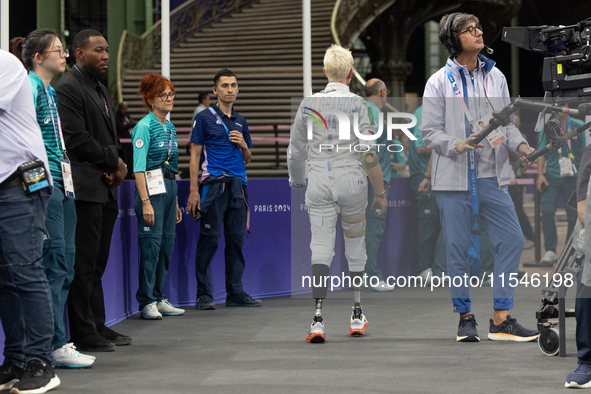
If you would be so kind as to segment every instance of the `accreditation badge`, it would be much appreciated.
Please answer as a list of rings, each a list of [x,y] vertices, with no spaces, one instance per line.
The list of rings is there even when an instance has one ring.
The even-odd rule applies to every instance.
[[[162,169],[157,169],[153,170],[149,170],[145,172],[146,184],[148,191],[149,196],[152,196],[160,194],[166,193],[166,188],[163,175]]]
[[[574,176],[574,167],[572,161],[569,157],[562,157],[559,159],[560,173],[561,177],[572,176]]]
[[[493,148],[505,141],[506,139],[505,135],[497,128],[485,137],[490,143],[493,147]],[[492,114],[487,114],[476,122],[477,124],[477,131],[479,132],[489,125],[489,122],[492,117]]]
[[[75,199],[75,195],[71,168],[71,164],[66,160],[62,160],[60,164],[62,173],[63,184],[64,186],[65,196],[69,198]]]

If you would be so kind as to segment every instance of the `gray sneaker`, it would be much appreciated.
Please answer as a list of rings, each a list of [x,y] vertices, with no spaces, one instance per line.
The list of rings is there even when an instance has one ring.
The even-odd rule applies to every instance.
[[[456,341],[467,342],[479,342],[480,340],[478,333],[476,329],[477,324],[476,322],[475,315],[471,314],[460,319],[457,335]]]
[[[176,308],[166,299],[164,299],[157,303],[157,308],[160,313],[164,316],[177,316],[185,314],[185,310],[180,308]]]
[[[162,319],[162,315],[158,310],[157,305],[156,307],[156,302],[152,302],[152,303],[146,305],[142,310],[140,316],[140,318],[148,320],[160,320]]]

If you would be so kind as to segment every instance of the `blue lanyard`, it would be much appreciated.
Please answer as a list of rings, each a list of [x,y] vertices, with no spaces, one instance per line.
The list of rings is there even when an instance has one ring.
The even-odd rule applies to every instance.
[[[229,135],[229,133],[230,133],[228,128],[220,117],[218,113],[211,107],[209,107],[210,112],[215,116],[217,120],[224,128],[227,134]]]
[[[446,63],[445,68],[447,76],[451,84],[455,94],[461,102],[465,114],[464,121],[466,137],[469,137],[470,133],[470,124],[471,116],[468,109],[469,104],[467,94],[467,83],[464,75],[462,71],[459,72],[462,79],[463,91],[463,95],[461,93],[448,65]],[[477,176],[475,158],[475,151],[468,151],[468,162],[469,160],[468,171],[470,191],[472,202],[472,208],[473,214],[478,214],[478,195]]]

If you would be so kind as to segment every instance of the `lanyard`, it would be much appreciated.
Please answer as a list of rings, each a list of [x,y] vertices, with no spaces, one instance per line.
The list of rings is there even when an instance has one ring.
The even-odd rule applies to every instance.
[[[169,144],[168,148],[167,159],[165,160],[165,164],[168,165],[169,165],[169,161],[172,149],[173,130],[170,127],[170,133]],[[164,124],[163,127],[163,128],[166,132],[168,129],[166,124]]]
[[[460,75],[462,79],[464,93],[462,100],[462,95],[448,65],[446,64],[445,68],[447,76],[451,84],[456,96],[460,102],[465,115],[465,121],[464,123],[466,136],[470,136],[471,125],[473,121],[468,108],[467,83],[463,73],[460,69]],[[468,151],[469,171],[469,178],[470,192],[472,200],[472,208],[473,214],[478,214],[478,193],[477,178],[475,158],[475,151]]]
[[[67,151],[65,146],[63,134],[61,126],[61,123],[58,111],[57,112],[57,107],[53,98],[52,93],[46,92],[48,103],[49,108],[54,131],[54,135],[61,146],[63,153],[63,158],[67,159]],[[56,110],[57,125],[56,129],[56,122],[54,118],[52,107]],[[59,136],[58,134],[59,131]]]
[[[229,135],[229,133],[230,133],[228,128],[220,117],[218,113],[211,107],[209,107],[210,112],[215,116],[217,121],[223,126],[227,134]]]

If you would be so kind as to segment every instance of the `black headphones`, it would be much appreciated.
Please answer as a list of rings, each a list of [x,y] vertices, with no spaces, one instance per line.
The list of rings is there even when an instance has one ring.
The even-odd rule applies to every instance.
[[[461,13],[456,12],[449,15],[446,21],[444,32],[445,35],[443,44],[452,56],[462,52],[462,47],[461,42],[458,35],[452,32],[452,25],[455,17]]]

